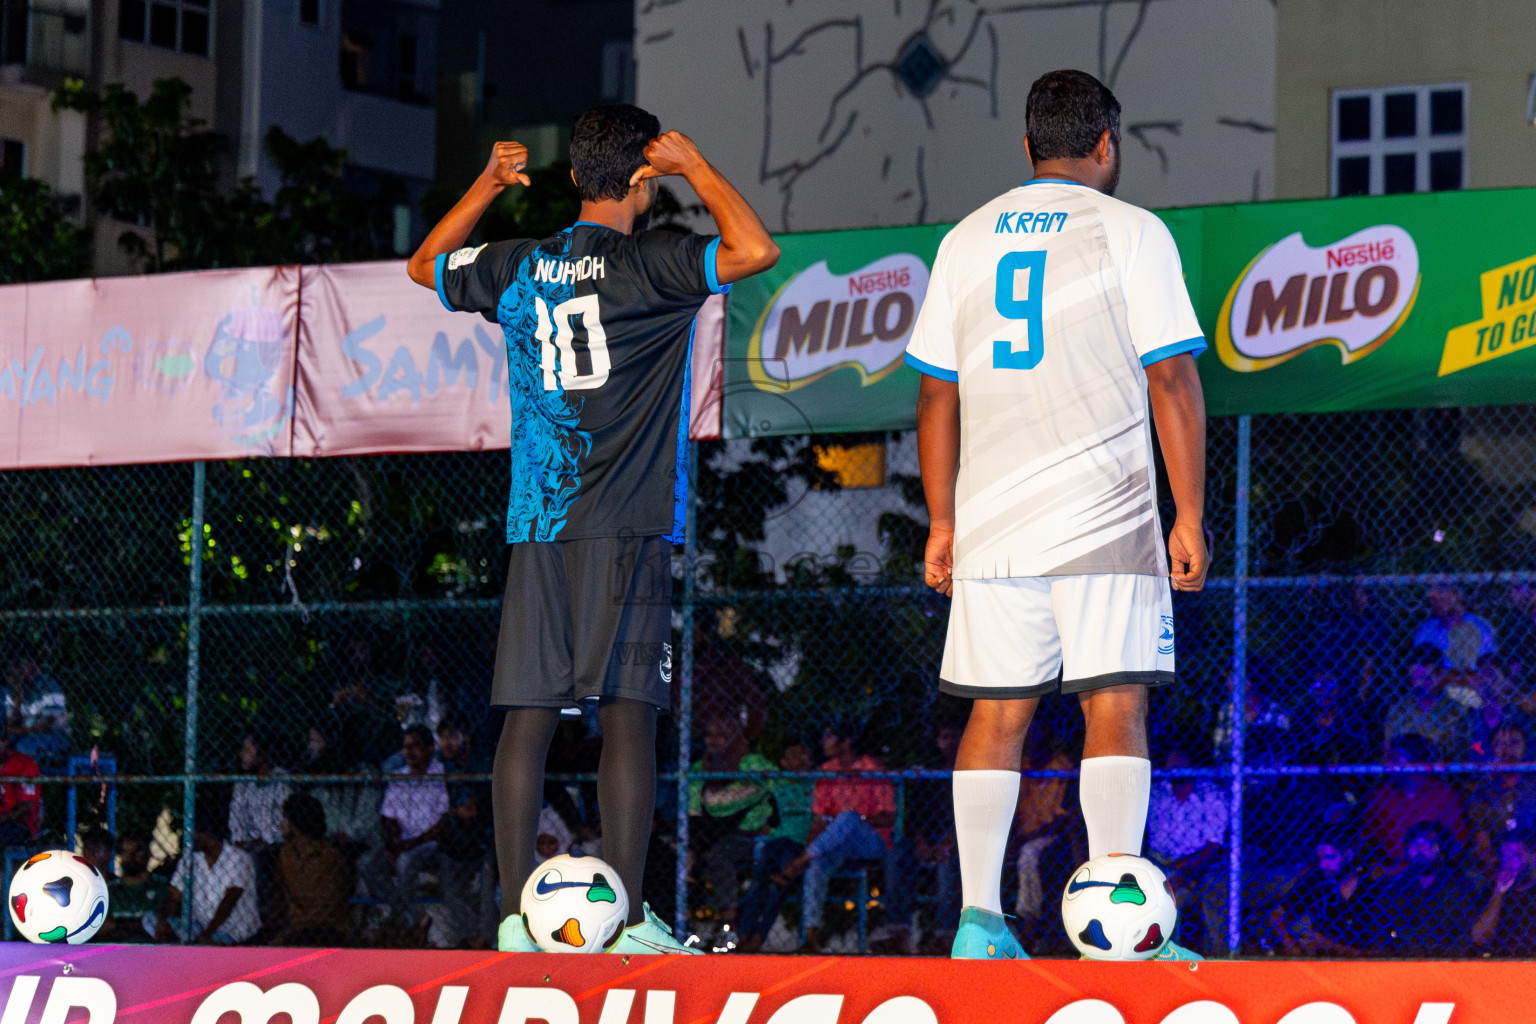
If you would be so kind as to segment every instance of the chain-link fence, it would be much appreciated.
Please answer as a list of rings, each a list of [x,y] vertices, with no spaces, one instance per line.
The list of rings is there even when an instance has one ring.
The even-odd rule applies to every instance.
[[[147,940],[143,914],[160,936],[272,942],[450,946],[492,941],[496,915],[487,772],[499,725],[485,707],[504,579],[502,453],[27,471],[0,475],[0,634],[11,751],[0,767],[0,845],[11,869],[30,849],[75,844],[118,869],[111,936]],[[1210,425],[1207,516],[1215,558],[1206,592],[1175,597],[1181,686],[1154,694],[1150,729],[1157,767],[1147,845],[1173,876],[1183,904],[1180,940],[1209,954],[1527,955],[1536,949],[1536,887],[1530,867],[1536,788],[1526,751],[1536,707],[1536,494],[1536,414],[1512,408],[1215,420]],[[968,707],[936,692],[948,603],[920,584],[925,523],[913,438],[910,434],[698,444],[688,545],[676,558],[677,708],[659,740],[664,770],[644,897],[710,946],[789,951],[809,939],[826,948],[945,953],[960,908],[948,776]],[[1068,953],[1055,895],[1086,852],[1074,786],[1083,728],[1074,701],[1044,700],[1027,744],[1028,771],[1004,870],[1004,900],[1033,953]],[[592,718],[566,722],[551,754],[539,853],[602,846],[593,780],[600,737]],[[857,809],[877,827],[850,840],[839,869],[804,871],[803,846],[840,809]],[[166,900],[169,865],[190,848],[192,899]],[[219,917],[233,878],[252,898]],[[435,758],[447,773],[409,777]]]

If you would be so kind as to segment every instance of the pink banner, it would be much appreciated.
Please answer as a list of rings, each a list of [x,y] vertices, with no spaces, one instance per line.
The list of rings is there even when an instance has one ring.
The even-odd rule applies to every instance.
[[[0,468],[105,464],[291,454],[297,268],[258,268],[130,278],[66,281],[0,288]]]
[[[0,469],[274,456],[308,456],[497,449],[509,445],[510,423],[503,332],[477,315],[446,311],[432,292],[410,283],[403,261],[314,267],[289,266],[0,287]],[[692,437],[719,437],[718,371],[723,343],[723,301],[715,296],[701,311],[695,337]]]

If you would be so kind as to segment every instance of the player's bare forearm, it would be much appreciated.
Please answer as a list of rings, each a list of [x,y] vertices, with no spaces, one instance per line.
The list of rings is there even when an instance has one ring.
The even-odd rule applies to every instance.
[[[506,187],[513,184],[529,185],[530,180],[522,171],[526,166],[528,157],[526,148],[516,142],[497,142],[494,147],[487,166],[465,194],[430,232],[408,262],[407,271],[412,280],[424,287],[435,288],[435,261],[437,256],[455,251],[463,246],[480,218]]]
[[[1206,419],[1203,393],[1193,357],[1186,353],[1147,366],[1148,395],[1178,514],[1169,541],[1173,588],[1192,591],[1201,590],[1210,563],[1205,544],[1203,509],[1205,490],[1205,447]]]
[[[779,260],[780,250],[751,206],[718,170],[701,158],[698,165],[685,176],[715,221],[719,231],[721,240],[717,256],[717,278],[722,283],[730,283],[770,269]]]
[[[720,236],[715,275],[721,283],[731,283],[764,271],[776,264],[781,251],[750,205],[719,171],[705,159],[690,138],[676,131],[668,131],[651,141],[645,149],[646,163],[632,175],[631,184],[650,178],[674,174],[681,175],[695,191],[716,223]]]
[[[956,484],[961,448],[959,384],[925,375],[921,377],[917,411],[919,462],[924,493],[930,521],[930,533],[925,552],[925,583],[948,595],[952,589],[953,543],[955,524]]]

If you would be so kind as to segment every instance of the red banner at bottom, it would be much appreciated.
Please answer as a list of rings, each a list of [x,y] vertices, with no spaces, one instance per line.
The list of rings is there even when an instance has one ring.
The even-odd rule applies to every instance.
[[[995,962],[827,957],[751,957],[575,956],[451,952],[82,946],[47,947],[0,943],[0,1020],[5,1024],[546,1024],[952,1024],[975,1021],[1015,1024],[1463,1024],[1536,1020],[1531,988],[1536,966],[1515,963],[1227,962],[1187,964],[1038,961]]]

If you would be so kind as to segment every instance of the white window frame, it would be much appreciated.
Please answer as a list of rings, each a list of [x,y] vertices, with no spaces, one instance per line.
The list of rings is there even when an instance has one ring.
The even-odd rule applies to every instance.
[[[1469,186],[1468,126],[1470,109],[1470,91],[1467,82],[1443,82],[1424,85],[1404,85],[1367,89],[1335,89],[1330,94],[1329,129],[1330,133],[1329,196],[1339,196],[1339,160],[1354,157],[1368,157],[1370,161],[1368,195],[1384,195],[1384,158],[1391,155],[1415,154],[1415,192],[1429,191],[1430,185],[1429,154],[1454,149],[1461,152],[1461,189]],[[1462,97],[1462,131],[1456,134],[1430,135],[1430,97],[1433,92],[1459,90]],[[1387,95],[1416,94],[1416,133],[1410,137],[1385,138],[1385,100]],[[1368,98],[1370,105],[1370,138],[1362,140],[1339,141],[1339,110],[1341,99]]]
[[[213,60],[215,46],[216,0],[207,0],[201,4],[196,0],[189,4],[182,0],[145,0],[145,20],[143,34],[137,38],[122,36],[121,24],[117,32],[121,38],[159,49],[165,49],[195,57]],[[177,12],[175,46],[167,48],[151,42],[152,10],[156,4],[175,7]],[[207,39],[207,52],[197,53],[185,49],[183,33],[185,12],[188,7],[205,12],[208,20]]]

